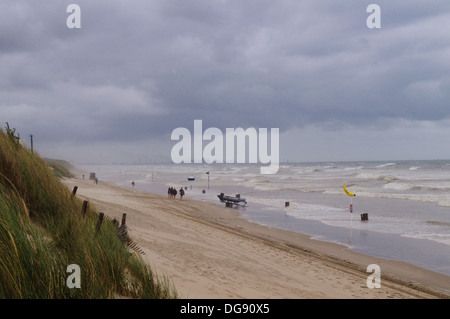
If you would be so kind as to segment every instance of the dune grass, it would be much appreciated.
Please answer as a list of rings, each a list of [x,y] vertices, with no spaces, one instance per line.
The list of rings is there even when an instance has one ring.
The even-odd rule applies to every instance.
[[[167,278],[156,276],[153,270],[135,253],[129,251],[118,238],[116,229],[110,222],[104,222],[98,234],[95,228],[99,216],[94,207],[90,204],[85,215],[81,214],[82,201],[74,196],[59,179],[46,161],[20,144],[8,126],[6,133],[0,130],[0,298],[62,299],[67,298],[177,298],[176,290]],[[68,288],[67,279],[72,273],[67,271],[67,267],[73,263],[80,267],[81,288]]]
[[[47,163],[49,167],[56,176],[62,178],[75,178],[75,175],[70,170],[75,168],[69,163],[67,161],[61,160],[56,159],[44,158],[45,162]]]

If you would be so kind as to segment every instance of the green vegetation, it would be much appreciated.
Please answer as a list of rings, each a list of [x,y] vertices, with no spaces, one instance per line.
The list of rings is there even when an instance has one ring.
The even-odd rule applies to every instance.
[[[44,158],[45,162],[46,161],[50,168],[57,177],[62,178],[64,177],[69,178],[75,178],[75,175],[70,171],[74,169],[74,168],[71,164],[67,162],[67,161],[54,159]]]
[[[8,125],[6,134],[0,129],[0,298],[30,298],[34,299],[67,298],[177,298],[177,294],[167,278],[156,276],[139,255],[128,250],[118,238],[116,228],[109,222],[104,222],[99,232],[95,230],[98,217],[94,207],[90,206],[84,217],[81,213],[82,201],[72,196],[70,190],[57,178],[69,172],[62,162],[51,162],[53,169],[49,169],[49,164],[40,157],[18,143],[14,132]],[[71,273],[67,271],[67,267],[72,264],[79,265],[81,272],[81,288],[68,288],[66,282]]]
[[[16,129],[14,128],[10,128],[9,124],[10,123],[6,122],[6,133],[7,135],[13,143],[18,144],[19,144],[20,139],[20,135],[18,133],[16,137]]]

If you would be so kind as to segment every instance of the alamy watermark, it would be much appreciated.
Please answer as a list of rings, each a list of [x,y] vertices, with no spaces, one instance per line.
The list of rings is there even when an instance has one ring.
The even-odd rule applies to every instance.
[[[81,270],[79,265],[75,264],[72,264],[67,267],[67,273],[71,273],[68,277],[66,281],[66,283],[67,287],[71,289],[76,288],[81,288]]]
[[[381,7],[377,4],[371,4],[366,8],[367,13],[372,13],[367,17],[366,22],[366,24],[369,29],[375,29],[373,28],[380,29],[381,27]]]
[[[369,264],[366,270],[368,272],[372,272],[372,274],[367,278],[366,283],[368,288],[370,289],[377,288],[381,288],[381,269],[379,265],[375,264]]]
[[[66,20],[66,24],[69,29],[81,29],[81,7],[77,4],[71,4],[67,6],[66,12],[70,14],[69,15]],[[366,12],[371,14],[366,18],[366,24],[369,29],[377,29],[381,28],[381,7],[377,4],[371,4],[366,7]]]
[[[79,5],[75,4],[71,4],[67,7],[66,12],[71,14],[67,17],[66,22],[67,28],[72,29],[80,29],[81,27],[81,9]]]
[[[270,165],[260,167],[260,174],[277,174],[279,167],[279,128],[270,128],[270,156],[269,153],[269,136],[267,128],[260,128],[257,130],[254,128],[226,128],[225,139],[221,130],[217,128],[207,128],[203,133],[202,120],[194,120],[194,130],[193,134],[186,128],[180,127],[173,130],[170,139],[180,141],[172,147],[171,154],[172,161],[177,164],[184,163],[205,163],[209,164],[216,163],[255,163],[268,164]],[[210,142],[203,147],[203,141],[210,141]]]

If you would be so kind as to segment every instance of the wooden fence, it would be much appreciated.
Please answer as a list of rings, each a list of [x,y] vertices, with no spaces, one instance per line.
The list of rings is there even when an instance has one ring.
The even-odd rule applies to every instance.
[[[128,229],[126,223],[126,218],[127,214],[123,212],[121,224],[119,226],[119,221],[106,215],[102,212],[98,212],[98,218],[96,226],[96,235],[101,229],[102,224],[105,220],[113,224],[117,230],[117,236],[125,246],[138,253],[145,256],[145,253],[142,248],[129,237],[128,233]],[[81,210],[81,215],[84,217],[87,211],[88,206],[89,202],[84,199]],[[75,196],[79,186],[74,186],[72,193],[72,197]]]

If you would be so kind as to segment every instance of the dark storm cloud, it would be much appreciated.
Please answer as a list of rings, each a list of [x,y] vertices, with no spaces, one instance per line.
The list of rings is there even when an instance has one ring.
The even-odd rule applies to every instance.
[[[450,85],[450,3],[446,1],[376,1],[382,8],[382,29],[372,31],[366,27],[367,4],[360,1],[261,0],[227,1],[176,0],[134,1],[12,1],[2,1],[0,11],[0,118],[27,132],[38,132],[42,139],[55,142],[61,140],[84,143],[95,141],[123,142],[150,139],[167,139],[175,127],[192,127],[194,119],[202,119],[205,127],[279,127],[281,131],[313,124],[327,128],[342,126],[366,126],[386,128],[384,119],[428,120],[437,121],[450,117],[449,99]],[[79,4],[82,11],[82,28],[78,30],[66,28],[66,7],[73,2]]]

